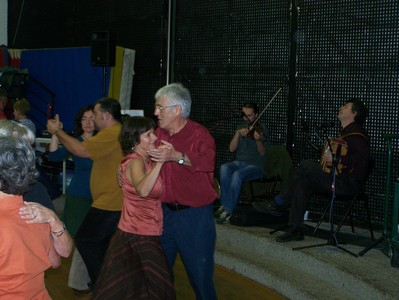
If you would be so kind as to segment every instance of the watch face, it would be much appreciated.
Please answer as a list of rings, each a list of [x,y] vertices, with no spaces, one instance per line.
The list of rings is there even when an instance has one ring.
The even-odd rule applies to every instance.
[[[184,162],[183,158],[182,160],[181,158],[178,162],[178,164],[183,164]]]

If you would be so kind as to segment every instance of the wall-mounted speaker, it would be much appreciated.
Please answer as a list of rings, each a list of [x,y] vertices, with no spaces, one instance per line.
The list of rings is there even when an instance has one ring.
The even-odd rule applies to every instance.
[[[111,67],[115,66],[116,42],[116,35],[114,32],[104,31],[100,31],[96,32],[93,32],[91,36],[91,65],[96,66],[104,66]]]

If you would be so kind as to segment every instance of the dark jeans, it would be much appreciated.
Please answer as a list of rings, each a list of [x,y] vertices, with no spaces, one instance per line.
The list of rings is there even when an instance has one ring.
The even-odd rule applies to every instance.
[[[163,233],[161,237],[161,243],[168,261],[171,271],[173,268],[177,253],[179,253],[184,265],[191,284],[195,292],[197,300],[213,300],[217,298],[213,280],[214,266],[214,254],[216,238],[216,233],[213,212],[213,204],[197,208],[189,208],[177,211],[172,211],[163,204],[164,224]]]
[[[304,219],[304,214],[306,210],[308,200],[311,194],[324,194],[331,193],[332,189],[333,178],[332,174],[327,173],[323,171],[321,165],[317,162],[309,160],[303,160],[289,179],[286,186],[283,198],[290,206],[290,223],[297,228],[303,227]],[[361,185],[353,178],[349,174],[345,173],[335,177],[335,187],[336,195],[354,195],[360,191]]]
[[[220,168],[221,199],[220,199],[223,206],[228,213],[232,213],[236,207],[238,202],[241,189],[243,183],[249,181],[260,178],[262,178],[264,172],[262,168],[258,166],[249,164],[243,161],[236,160],[223,164]]]
[[[94,285],[99,274],[110,240],[116,229],[120,218],[121,212],[119,211],[107,211],[91,207],[77,232],[75,239],[76,246],[78,249],[86,265],[91,280],[91,284]]]

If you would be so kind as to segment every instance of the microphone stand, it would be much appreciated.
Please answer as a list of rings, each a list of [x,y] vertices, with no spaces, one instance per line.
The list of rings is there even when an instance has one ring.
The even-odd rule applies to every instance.
[[[340,157],[340,149],[337,153],[333,153],[333,151],[330,151],[332,155],[332,171],[331,169],[332,178],[331,193],[332,191],[331,199],[328,205],[329,215],[329,236],[326,242],[327,243],[323,243],[305,246],[293,248],[293,250],[298,250],[317,247],[328,246],[332,246],[336,247],[341,250],[356,257],[359,256],[358,255],[342,247],[338,242],[336,235],[337,234],[334,228],[334,219],[333,221],[334,216],[333,214],[334,204],[336,197],[336,172],[338,168],[338,165]],[[326,134],[325,138],[328,144],[328,148],[331,150],[332,149],[330,140]]]
[[[320,153],[321,149],[317,146],[311,141],[310,135],[308,135],[307,138],[306,142],[316,151],[319,153]],[[317,138],[322,142],[320,143],[323,143],[323,139],[320,137],[316,131],[315,129],[314,132],[314,133]]]

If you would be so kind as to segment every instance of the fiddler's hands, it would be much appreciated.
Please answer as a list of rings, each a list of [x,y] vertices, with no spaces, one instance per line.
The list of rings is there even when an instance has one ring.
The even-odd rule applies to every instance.
[[[62,124],[59,119],[59,115],[57,113],[54,118],[55,119],[49,119],[47,123],[47,128],[48,132],[50,132],[53,136],[58,130],[62,129]]]
[[[249,129],[247,128],[240,128],[242,129],[238,129],[236,133],[237,134],[238,134],[243,137],[246,137],[248,135]]]
[[[158,163],[162,163],[170,161],[176,161],[179,154],[174,148],[172,144],[163,140],[161,141],[162,145],[157,148],[152,149],[147,151],[148,155],[150,156],[152,161],[154,161]]]
[[[255,141],[260,141],[262,140],[262,136],[258,131],[254,131],[253,137]]]
[[[55,213],[55,212],[48,208],[41,205],[41,204],[33,202],[28,202],[24,201],[25,206],[20,208],[19,210],[19,214],[22,219],[26,219],[26,223],[31,223],[29,224],[38,223],[50,223],[54,222],[55,219],[58,218]]]

